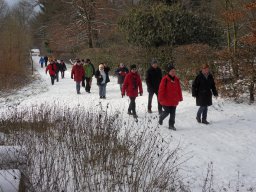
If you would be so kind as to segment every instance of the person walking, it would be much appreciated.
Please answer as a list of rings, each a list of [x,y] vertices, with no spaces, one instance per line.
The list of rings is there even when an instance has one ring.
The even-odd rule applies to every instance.
[[[60,68],[62,67],[60,63],[59,63],[57,59],[54,60],[54,61],[57,67],[56,75],[56,79],[58,83],[59,81],[59,76]]]
[[[175,126],[173,125],[175,124],[176,108],[179,103],[179,102],[183,100],[179,77],[176,76],[176,71],[174,65],[172,64],[168,64],[167,69],[168,74],[163,77],[160,83],[158,94],[158,98],[159,102],[163,107],[163,109],[164,109],[159,118],[159,124],[161,125],[163,124],[163,120],[169,115],[170,115],[169,122],[169,129],[176,130]]]
[[[130,68],[130,72],[126,75],[122,88],[122,97],[124,97],[126,92],[127,97],[128,95],[130,99],[129,109],[128,107],[128,113],[129,115],[133,115],[134,119],[138,117],[136,111],[136,105],[135,101],[137,96],[138,96],[138,90],[141,97],[143,93],[142,83],[141,79],[138,73],[137,72],[137,68],[135,64],[132,64]]]
[[[47,67],[48,61],[48,56],[46,56],[44,57],[45,67]]]
[[[44,65],[45,60],[44,62],[44,58],[45,57],[41,56],[39,62],[39,63],[41,66],[42,69]]]
[[[47,75],[48,70],[51,78],[51,84],[54,85],[55,75],[56,75],[57,67],[54,61],[52,60],[51,60],[49,65],[47,65],[46,69],[45,73],[46,72]]]
[[[67,68],[64,61],[62,59],[60,62],[60,67],[59,67],[61,74],[61,78],[63,79],[65,75],[65,70],[66,72]]]
[[[125,77],[129,72],[128,68],[126,67],[125,66],[123,63],[120,63],[119,67],[116,69],[115,73],[117,76],[117,83],[118,83],[120,87],[120,91],[122,92],[122,88]]]
[[[73,66],[71,72],[71,79],[75,79],[74,80],[76,83],[76,88],[77,94],[81,94],[80,90],[80,86],[82,85],[80,85],[83,79],[84,74],[84,70],[80,60],[76,60],[76,62]]]
[[[97,84],[99,88],[99,93],[100,99],[106,99],[106,86],[109,81],[110,83],[110,81],[108,73],[110,69],[110,68],[105,65],[106,64],[101,63],[99,66],[99,69],[95,72],[95,76],[97,80]]]
[[[149,94],[148,97],[148,113],[152,113],[152,102],[153,96],[155,93],[158,98],[158,91],[159,87],[162,77],[162,72],[160,68],[159,69],[157,60],[153,59],[151,62],[151,66],[150,67],[147,71],[146,74],[146,78],[147,90]],[[158,110],[159,116],[162,112],[162,107],[158,100]]]
[[[95,70],[94,66],[91,62],[90,59],[86,59],[86,60],[83,66],[85,73],[85,78],[86,82],[85,89],[87,93],[90,93],[92,81],[92,78],[95,74]]]
[[[213,76],[209,71],[209,66],[208,64],[204,64],[201,66],[201,70],[193,82],[192,87],[192,96],[196,98],[196,105],[200,107],[199,108],[197,114],[196,119],[198,123],[209,124],[207,120],[208,106],[212,106],[212,95],[213,95],[218,98],[218,93],[216,89],[215,82]]]

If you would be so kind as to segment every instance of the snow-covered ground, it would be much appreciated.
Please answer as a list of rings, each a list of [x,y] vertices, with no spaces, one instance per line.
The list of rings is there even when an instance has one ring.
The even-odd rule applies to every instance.
[[[176,124],[177,132],[171,131],[167,128],[168,120],[166,119],[163,126],[158,129],[159,133],[166,139],[173,140],[174,145],[180,144],[184,150],[185,157],[190,159],[184,163],[184,176],[192,182],[193,191],[199,191],[200,187],[203,183],[203,179],[205,178],[208,164],[212,162],[214,169],[214,183],[220,185],[227,185],[230,181],[234,183],[238,181],[252,187],[256,187],[256,171],[255,167],[256,161],[256,105],[236,104],[232,102],[221,99],[215,100],[213,106],[209,108],[208,119],[211,124],[207,125],[198,124],[195,119],[197,108],[195,105],[195,100],[190,93],[183,92],[184,101],[177,107]],[[111,81],[107,86],[107,100],[100,100],[98,94],[98,89],[95,78],[93,81],[92,89],[90,94],[86,93],[82,87],[81,95],[76,95],[75,85],[74,81],[70,78],[70,68],[66,71],[65,78],[56,83],[52,86],[50,83],[50,76],[45,74],[45,69],[41,69],[38,63],[39,57],[34,57],[35,65],[41,78],[29,86],[21,90],[15,95],[5,98],[0,98],[0,104],[1,110],[6,110],[14,105],[20,107],[45,104],[51,105],[54,104],[73,107],[82,106],[87,108],[96,107],[100,103],[104,106],[109,105],[112,111],[117,110],[127,113],[128,104],[128,97],[122,98],[117,81],[116,77],[111,77]],[[145,84],[143,85],[144,95],[136,98],[137,112],[140,119],[146,116],[153,119],[156,126],[158,126],[157,118],[152,118],[157,116],[157,102],[155,96],[153,100],[153,114],[147,114],[147,90]]]

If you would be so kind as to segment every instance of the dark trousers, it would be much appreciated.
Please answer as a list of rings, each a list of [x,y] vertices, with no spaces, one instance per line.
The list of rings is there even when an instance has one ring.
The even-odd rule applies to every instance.
[[[39,63],[41,64],[41,68],[43,68],[43,64],[45,63],[41,62],[43,63]]]
[[[175,123],[176,110],[176,106],[163,106],[164,111],[161,113],[160,117],[160,121],[162,121],[169,115],[170,115],[169,124],[169,126],[173,126]]]
[[[123,84],[122,82],[120,85],[119,83],[120,89],[121,93],[122,92],[122,88]]]
[[[65,72],[65,71],[61,71],[61,76],[63,80]]]
[[[197,113],[197,118],[201,119],[201,115],[202,116],[202,120],[206,120],[207,118],[208,106],[200,106]]]
[[[149,92],[148,101],[148,110],[151,110],[152,106],[152,102],[153,96],[155,93],[158,98],[158,92],[151,91]],[[162,111],[162,107],[157,98],[158,104],[158,109],[159,115]]]
[[[128,110],[128,112],[130,112],[134,114],[136,114],[136,105],[135,101],[136,97],[128,97],[130,98],[130,102]]]
[[[59,71],[57,71],[55,76],[58,83],[59,79]]]
[[[86,82],[85,89],[87,92],[90,92],[92,80],[92,78],[88,77],[85,78]]]
[[[45,67],[47,67],[47,60],[45,63]]]
[[[51,84],[54,85],[55,75],[50,75],[51,79]]]

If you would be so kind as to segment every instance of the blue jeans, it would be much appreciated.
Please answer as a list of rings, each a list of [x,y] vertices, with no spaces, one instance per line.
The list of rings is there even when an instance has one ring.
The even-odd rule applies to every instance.
[[[104,84],[97,85],[99,86],[99,96],[102,97],[106,97],[106,85],[108,84],[104,83]]]
[[[200,106],[197,113],[197,118],[201,119],[201,115],[202,117],[202,119],[205,120],[207,119],[208,106]]]
[[[80,84],[81,82],[80,81],[76,81],[76,88],[78,95],[80,92]]]

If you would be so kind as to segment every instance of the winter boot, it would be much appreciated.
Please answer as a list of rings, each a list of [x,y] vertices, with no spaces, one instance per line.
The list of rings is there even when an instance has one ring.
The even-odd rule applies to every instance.
[[[127,112],[128,115],[132,115],[132,112],[128,110],[128,114]]]
[[[135,119],[139,117],[138,116],[135,112],[133,115],[133,116]]]
[[[169,129],[176,131],[176,129],[174,125],[169,125]]]
[[[152,113],[152,110],[150,109],[148,109],[148,113]]]
[[[205,118],[204,120],[203,118],[202,123],[207,125],[210,124]]]
[[[158,119],[160,120],[158,121],[159,125],[163,125],[163,120],[162,119]]]
[[[196,117],[197,122],[200,123],[201,123],[201,121],[200,117]]]

